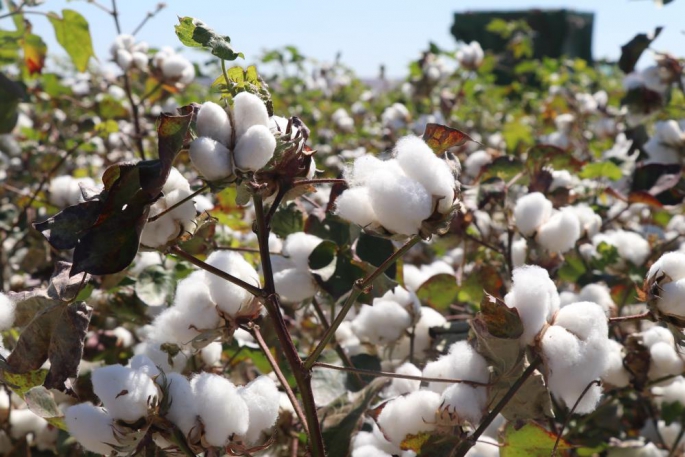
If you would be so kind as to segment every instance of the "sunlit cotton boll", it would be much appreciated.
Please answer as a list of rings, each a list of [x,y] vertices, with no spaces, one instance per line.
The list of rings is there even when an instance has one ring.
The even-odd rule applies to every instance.
[[[393,397],[405,394],[419,390],[421,382],[420,380],[405,379],[399,378],[393,378],[391,383],[383,394],[387,397]],[[422,375],[421,370],[412,363],[406,362],[395,370],[395,374],[408,375],[420,377]]]
[[[399,397],[387,403],[378,418],[378,423],[384,434],[393,444],[399,446],[408,434],[416,435],[422,432],[429,432],[435,429],[436,425],[435,416],[441,401],[440,394],[426,390],[413,392],[403,397]]]
[[[197,405],[197,413],[204,427],[205,441],[212,446],[225,446],[232,434],[245,435],[249,427],[249,408],[233,383],[221,376],[209,373],[203,373],[191,379],[191,385]]]
[[[256,95],[246,92],[241,92],[234,97],[234,101],[233,110],[235,121],[236,136],[239,140],[247,131],[251,126],[260,125],[269,128],[269,116],[264,102]]]
[[[230,142],[232,128],[229,117],[225,109],[214,102],[209,101],[202,104],[197,115],[197,132],[199,137],[207,137],[219,142],[224,146],[228,146]]]
[[[522,344],[531,344],[544,325],[559,308],[559,297],[555,285],[551,280],[547,271],[537,266],[524,266],[513,270],[513,285],[509,293],[505,296],[504,300],[508,307],[517,309],[523,325],[524,331],[521,337]]]
[[[65,413],[65,421],[69,432],[84,449],[97,454],[108,455],[113,452],[113,448],[109,444],[118,444],[113,432],[113,419],[104,408],[94,406],[92,403],[88,402],[75,405],[68,408]]]
[[[530,236],[545,222],[549,219],[552,214],[553,207],[552,202],[547,199],[542,193],[536,192],[525,195],[517,200],[514,211],[515,222],[518,229],[524,236]]]
[[[195,77],[195,70],[193,64],[183,56],[176,54],[171,56],[170,56],[163,61],[161,68],[164,77],[177,81],[183,84],[188,84],[192,82]]]
[[[675,281],[685,278],[685,253],[676,251],[663,254],[650,268],[646,276],[647,281],[656,278],[664,274],[666,278],[662,278],[662,282]]]
[[[290,259],[298,268],[305,270],[309,270],[309,257],[314,250],[323,240],[315,235],[308,234],[304,232],[298,232],[288,235],[286,238],[283,245],[283,255]]]
[[[16,305],[13,300],[9,298],[6,294],[0,292],[0,331],[6,330],[12,327],[15,319],[15,313]]]
[[[606,366],[604,371],[601,376],[602,381],[611,385],[619,388],[628,386],[630,382],[630,374],[623,365],[623,360],[625,356],[624,347],[617,341],[610,339],[608,341]]]
[[[51,180],[48,190],[50,203],[60,208],[75,205],[83,201],[81,185],[87,188],[95,187],[95,182],[90,178],[74,178],[68,175],[64,175],[55,178]]]
[[[250,293],[241,287],[212,274],[207,274],[206,277],[212,299],[217,305],[218,308],[230,316],[235,317],[243,307],[248,305],[252,301],[253,297]],[[212,253],[207,259],[207,263],[256,287],[260,287],[259,277],[256,271],[239,253],[219,250]]]
[[[574,247],[576,242],[580,238],[581,230],[580,223],[574,212],[569,208],[565,208],[555,213],[544,223],[537,230],[536,240],[546,249],[553,252],[562,253],[566,252]]]
[[[239,137],[234,153],[236,167],[242,170],[248,170],[255,171],[260,169],[266,165],[273,157],[276,146],[276,140],[269,128],[263,125],[253,125]]]
[[[362,227],[370,227],[377,223],[377,217],[371,204],[368,188],[359,186],[351,188],[344,191],[335,201],[335,214],[345,219]]]
[[[315,295],[317,290],[316,284],[311,274],[308,270],[304,270],[297,268],[290,268],[273,273],[276,291],[285,303],[298,303]]]
[[[207,181],[214,181],[226,178],[233,173],[233,163],[232,163],[229,150],[222,144],[208,137],[199,137],[190,144],[189,154],[192,164]]]
[[[352,322],[352,329],[357,336],[361,339],[365,339],[374,344],[387,344],[398,340],[402,335],[405,330],[411,326],[412,320],[410,314],[400,305],[394,301],[379,299],[374,299],[372,306],[368,305],[363,305],[357,315]]]
[[[448,354],[441,356],[435,361],[428,363],[423,370],[423,376],[433,378],[460,379],[482,383],[487,383],[489,379],[489,371],[487,362],[467,341],[460,341],[451,346]],[[431,381],[428,388],[433,391],[438,393],[442,393],[452,384],[443,382]]]
[[[145,374],[121,365],[111,365],[93,370],[92,378],[93,390],[100,399],[112,418],[122,420],[126,422],[133,422],[147,415],[148,409],[158,395],[157,389],[150,377]]]
[[[479,423],[486,408],[487,404],[487,388],[483,387],[477,387],[462,383],[454,383],[447,388],[442,394],[441,410],[445,410],[452,418],[452,420],[456,419],[460,424],[468,423],[474,426]]]
[[[676,351],[674,346],[665,342],[658,342],[649,347],[651,362],[648,375],[650,379],[658,379],[667,376],[680,374],[683,372],[684,364],[682,359]]]
[[[171,404],[165,417],[173,423],[183,432],[184,436],[188,436],[193,428],[200,429],[196,419],[198,414],[197,407],[198,405],[192,388],[190,383],[184,375],[177,373],[169,373],[166,378]]]
[[[245,386],[238,388],[238,394],[244,399],[249,411],[249,427],[245,436],[246,440],[250,443],[256,444],[263,432],[268,431],[275,423],[278,417],[279,401],[280,394],[273,380],[265,376],[260,376]]]

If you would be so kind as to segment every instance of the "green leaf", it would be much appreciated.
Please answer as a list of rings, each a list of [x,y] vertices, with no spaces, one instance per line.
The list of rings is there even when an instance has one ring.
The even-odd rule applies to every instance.
[[[273,216],[271,222],[271,228],[273,233],[282,238],[286,238],[290,234],[303,231],[304,225],[303,214],[293,202],[284,208],[278,209]]]
[[[176,33],[182,43],[187,46],[192,47],[203,47],[211,49],[212,54],[224,60],[233,61],[239,57],[244,58],[243,53],[236,53],[232,48],[230,44],[230,37],[219,35],[200,20],[189,17],[179,18],[179,25],[174,26]]]
[[[513,423],[508,423],[504,432],[504,442],[500,450],[501,457],[549,457],[556,441],[556,434],[548,431],[536,424],[532,423],[528,424],[517,430]],[[559,450],[566,450],[571,448],[569,443],[561,439],[557,448]]]
[[[0,75],[0,134],[10,133],[15,127],[18,117],[18,113],[17,109],[20,101],[24,98],[25,94],[23,87],[5,76],[4,71]]]
[[[523,164],[520,159],[512,156],[502,156],[495,159],[484,167],[482,173],[482,181],[493,177],[497,177],[505,181],[509,181],[511,179],[523,170]]]
[[[456,302],[460,288],[457,283],[454,275],[443,273],[431,277],[420,286],[416,293],[421,302],[435,309],[443,311],[449,308],[450,305]]]
[[[621,55],[618,64],[620,69],[625,73],[631,73],[634,69],[635,66],[641,55],[659,35],[664,27],[656,27],[653,33],[649,34],[645,34],[643,33],[635,35],[630,41],[621,47]]]
[[[67,9],[62,10],[62,18],[53,13],[49,14],[49,19],[53,26],[55,33],[56,39],[68,54],[77,70],[80,72],[86,71],[88,64],[90,58],[95,56],[93,49],[91,36],[87,20],[79,13],[73,10]]]
[[[590,179],[607,178],[613,181],[621,180],[622,174],[621,170],[615,163],[608,161],[603,162],[599,162],[586,164],[581,171],[579,176],[584,179]]]
[[[393,244],[390,240],[373,236],[362,232],[357,241],[355,252],[360,259],[376,267],[378,267],[394,253],[395,249]],[[384,272],[392,279],[396,279],[396,275],[397,267],[395,262]]]
[[[141,272],[135,285],[134,289],[138,297],[149,306],[160,306],[168,302],[170,297],[173,296],[175,285],[173,272],[166,269],[160,265],[154,265],[145,269]]]
[[[324,240],[313,250],[308,259],[309,267],[312,270],[317,270],[325,267],[334,262],[337,251],[337,245],[332,241],[328,240]]]

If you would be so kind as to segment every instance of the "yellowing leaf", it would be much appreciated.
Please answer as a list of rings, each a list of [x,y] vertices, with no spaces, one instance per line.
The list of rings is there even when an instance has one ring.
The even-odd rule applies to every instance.
[[[407,435],[399,447],[403,450],[410,450],[419,453],[423,445],[430,439],[431,435],[432,434],[424,432],[416,435]]]
[[[549,457],[554,447],[555,442],[557,438],[555,433],[548,431],[540,426],[533,423],[528,424],[518,430],[517,431],[511,423],[507,425],[504,434],[504,442],[500,450],[500,457]],[[557,456],[561,457],[569,454],[565,451],[571,448],[570,444],[561,438],[557,448]]]
[[[24,60],[28,71],[31,76],[37,73],[41,73],[43,68],[47,51],[47,46],[39,36],[34,34],[31,34],[22,39],[22,46],[24,54]]]

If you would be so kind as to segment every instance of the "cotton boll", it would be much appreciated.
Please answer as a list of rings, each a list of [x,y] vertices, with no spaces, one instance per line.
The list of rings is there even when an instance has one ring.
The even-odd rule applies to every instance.
[[[335,200],[335,214],[344,219],[363,227],[371,226],[377,223],[377,217],[371,204],[368,188],[364,187],[354,187],[346,190]]]
[[[681,405],[685,405],[685,378],[682,376],[676,376],[669,385],[661,386],[656,386],[652,387],[651,391],[657,404],[658,404],[660,408],[664,405],[675,403],[680,403]]]
[[[280,394],[273,380],[265,376],[260,376],[245,386],[238,389],[238,394],[244,399],[249,411],[249,427],[245,436],[246,439],[249,443],[256,444],[263,432],[269,430],[275,423],[278,417],[279,401]]]
[[[187,192],[191,191],[189,182],[179,171],[176,167],[172,167],[162,189],[164,194],[168,194],[175,190],[181,190]]]
[[[124,49],[119,49],[116,53],[115,61],[121,69],[125,70],[129,69],[132,65],[133,61],[133,56],[128,50]]]
[[[231,382],[221,376],[209,373],[202,373],[191,380],[191,385],[197,405],[197,413],[201,420],[204,428],[206,442],[212,446],[225,446],[232,434],[245,435],[249,427],[249,410],[247,405]]]
[[[351,457],[393,457],[393,455],[383,451],[372,445],[365,445],[356,448],[352,450]]]
[[[517,228],[524,236],[530,236],[545,222],[549,219],[552,213],[553,205],[542,193],[536,192],[525,195],[518,199],[514,211],[514,215]]]
[[[580,221],[581,228],[581,232],[585,234],[589,237],[592,237],[599,232],[602,222],[601,217],[594,212],[587,204],[579,204],[571,207]]]
[[[422,432],[429,432],[435,429],[436,425],[435,416],[441,401],[440,395],[429,391],[415,391],[404,397],[399,397],[387,403],[378,418],[378,423],[384,434],[393,444],[399,446],[408,434],[416,435]]]
[[[549,277],[547,271],[537,266],[525,266],[513,270],[513,285],[510,292],[505,296],[504,300],[508,307],[517,309],[524,328],[520,341],[524,344],[531,344],[544,325],[559,307],[559,298],[556,287]]]
[[[301,232],[296,232],[287,236],[284,242],[283,249],[283,254],[290,259],[297,268],[304,270],[309,270],[309,257],[314,250],[323,240],[317,236]]]
[[[685,141],[685,137],[677,121],[673,120],[666,121],[655,122],[655,135],[659,138],[660,142],[673,146],[678,147],[682,146]]]
[[[274,273],[274,281],[276,291],[284,302],[291,303],[298,303],[315,295],[317,290],[316,284],[312,276],[308,270],[302,270],[298,268],[290,268]]]
[[[0,331],[6,330],[12,327],[15,319],[15,312],[16,304],[5,294],[0,292]]]
[[[221,361],[222,351],[222,343],[217,341],[209,344],[200,350],[200,353],[203,363],[208,366],[213,366],[217,365]]]
[[[401,306],[397,303],[393,301],[379,299],[375,299],[372,306],[366,305],[362,305],[359,313],[352,322],[352,329],[359,338],[368,340],[373,344],[385,344],[393,342],[400,338],[405,330],[410,327],[412,322],[410,314]]]
[[[346,169],[344,177],[351,186],[363,186],[367,185],[369,180],[374,178],[375,174],[383,170],[385,166],[385,162],[370,154],[366,154],[355,159],[352,167]]]
[[[646,280],[650,280],[659,276],[662,274],[666,275],[666,280],[676,281],[685,278],[685,253],[677,251],[663,254],[650,268],[646,276]]]
[[[241,309],[252,301],[253,297],[248,291],[215,275],[207,274],[206,277],[212,299],[217,305],[219,309],[231,316],[235,316]],[[211,265],[248,283],[258,287],[260,286],[258,274],[252,266],[238,253],[229,251],[215,251],[207,258],[206,262]]]
[[[220,318],[216,310],[216,305],[211,297],[210,290],[208,285],[207,276],[212,274],[199,271],[193,273],[178,284],[172,308],[178,310],[186,321],[186,328],[191,327],[195,328],[193,337],[203,330],[213,329],[218,327]]]
[[[233,164],[232,164],[229,151],[225,146],[210,138],[204,137],[196,138],[190,145],[189,154],[192,163],[202,176],[209,181],[214,181],[226,178],[233,173]]]
[[[464,168],[467,175],[472,178],[476,179],[481,172],[482,168],[492,162],[492,158],[488,152],[483,150],[479,150],[469,154],[464,163]]]
[[[512,258],[512,263],[515,268],[521,267],[525,264],[527,256],[527,242],[525,238],[521,238],[512,242],[511,252]]]
[[[168,395],[170,396],[171,404],[167,413],[166,418],[176,425],[186,437],[190,435],[193,428],[199,429],[199,424],[197,423],[198,405],[191,385],[187,378],[181,374],[177,373],[171,373],[166,376],[168,391]]]
[[[536,239],[545,249],[554,252],[562,253],[566,252],[574,247],[576,242],[580,238],[581,230],[580,223],[574,212],[565,208],[555,213],[545,222],[538,228]]]
[[[435,310],[429,307],[422,307],[419,320],[414,329],[414,351],[416,356],[422,360],[425,356],[425,351],[430,348],[431,338],[429,332],[429,328],[444,326],[447,322],[446,318],[441,314]]]
[[[451,346],[448,354],[440,357],[435,361],[428,363],[423,370],[423,376],[433,378],[460,379],[466,380],[474,382],[487,383],[489,379],[489,371],[487,362],[467,341],[459,341]],[[429,385],[429,390],[442,394],[451,383],[432,381]]]
[[[266,165],[273,157],[276,146],[276,140],[269,128],[263,125],[253,125],[239,138],[234,152],[236,167],[242,170],[250,170],[255,171],[260,169]]]
[[[118,444],[113,432],[113,419],[104,408],[94,406],[91,402],[74,405],[66,409],[65,414],[65,421],[69,432],[84,449],[97,454],[108,455],[112,453],[114,449],[109,444]]]
[[[659,326],[653,326],[648,329],[641,334],[643,343],[647,348],[651,348],[655,344],[661,342],[665,343],[673,347],[675,346],[675,339],[673,335],[667,328]]]
[[[487,389],[484,387],[476,387],[466,384],[460,383],[456,383],[449,386],[442,394],[441,401],[441,409],[445,409],[451,416],[455,416],[459,424],[468,423],[475,425],[479,423],[486,408],[487,404]]]
[[[165,78],[174,79],[183,79],[182,83],[189,83],[193,78],[195,73],[192,64],[187,59],[180,55],[175,54],[164,59],[161,67],[162,73]],[[190,81],[188,81],[190,71],[192,71]]]
[[[47,423],[45,420],[28,409],[13,409],[10,414],[9,417],[11,428],[11,436],[15,439],[19,439],[29,434],[36,434],[41,429],[45,427]]]
[[[93,370],[92,381],[94,393],[99,397],[112,418],[122,420],[126,422],[133,422],[147,415],[148,409],[157,397],[158,393],[156,386],[149,376],[133,369],[119,365],[111,365]]]
[[[373,209],[381,225],[392,232],[404,235],[412,235],[417,234],[423,220],[427,219],[432,214],[432,197],[421,184],[405,176],[396,175],[382,170],[369,185],[369,195],[371,199]]]
[[[604,241],[611,245],[615,246],[620,256],[636,265],[641,265],[645,262],[651,251],[648,241],[640,235],[636,233],[622,230],[609,231],[596,235],[593,239],[593,244],[599,244],[600,241]]]
[[[419,390],[421,382],[420,380],[416,380],[397,378],[393,378],[390,385],[383,394],[387,397],[393,397],[405,394]],[[407,362],[402,365],[395,370],[396,374],[416,376],[421,377],[421,370],[411,363]]]
[[[191,221],[195,218],[197,212],[196,211],[195,206],[192,200],[189,200],[177,206],[163,217],[169,217],[181,223]],[[164,197],[167,207],[170,208],[190,196],[192,192],[178,189],[171,192]]]
[[[668,283],[660,286],[659,297],[657,301],[657,308],[663,313],[675,316],[685,316],[685,278],[677,281]]]
[[[391,300],[397,302],[414,316],[418,317],[421,312],[421,305],[419,300],[415,293],[411,292],[400,286],[396,286],[395,288],[387,291],[381,298],[387,300]]]
[[[601,377],[602,381],[619,388],[628,386],[630,382],[630,374],[623,365],[623,360],[625,356],[623,346],[615,340],[608,339],[607,344],[607,362],[605,370]]]
[[[588,284],[580,290],[577,301],[587,301],[596,303],[602,307],[607,317],[609,317],[616,308],[616,306],[611,296],[609,288],[604,283],[596,283],[592,284]]]
[[[229,117],[225,109],[214,102],[209,101],[202,104],[197,115],[197,132],[199,137],[208,137],[220,143],[225,146],[228,146],[230,142],[232,129]]]
[[[180,234],[180,227],[177,222],[170,218],[165,218],[163,217],[154,221],[146,223],[141,236],[140,242],[142,245],[154,248],[160,247],[166,245],[171,240]]]
[[[139,355],[144,355],[150,358],[156,366],[157,366],[166,373],[179,372],[185,368],[187,357],[182,351],[172,356],[166,352],[161,350],[160,345],[161,343],[157,341],[146,341],[139,344],[134,347],[134,354]]]
[[[578,302],[566,306],[560,309],[556,314],[554,318],[554,325],[563,327],[582,341],[585,341],[592,338],[606,338],[608,334],[608,321],[603,309],[598,304],[590,302]]]
[[[156,376],[160,374],[159,369],[155,365],[150,358],[142,354],[140,354],[132,357],[129,361],[128,366],[132,369],[139,372],[144,374],[150,377]]]
[[[674,347],[664,342],[658,342],[651,346],[649,350],[650,352],[651,362],[649,370],[649,379],[658,379],[665,376],[681,374],[683,372],[684,364],[682,359],[676,351]]]
[[[260,125],[269,128],[269,116],[264,102],[256,95],[246,92],[241,92],[234,97],[234,102],[233,109],[235,120],[236,137],[240,139],[247,131],[251,126]]]

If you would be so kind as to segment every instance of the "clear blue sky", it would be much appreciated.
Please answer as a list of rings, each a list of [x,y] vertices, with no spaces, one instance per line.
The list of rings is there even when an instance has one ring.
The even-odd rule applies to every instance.
[[[219,32],[230,36],[235,49],[245,53],[248,64],[265,50],[286,45],[296,45],[304,55],[323,61],[332,61],[338,51],[342,52],[342,60],[349,65],[361,76],[376,76],[381,62],[386,65],[388,76],[405,76],[408,62],[416,58],[431,40],[447,49],[455,49],[455,42],[449,32],[455,12],[501,9],[550,8],[566,8],[595,13],[593,53],[595,57],[618,58],[620,47],[636,33],[652,31],[658,24],[666,27],[653,48],[685,56],[685,0],[677,0],[662,8],[657,8],[652,0],[540,0],[533,2],[526,0],[362,0],[329,1],[315,0],[236,2],[225,0],[168,0],[166,8],[145,26],[137,37],[157,47],[165,45],[180,46],[173,29],[178,16],[195,16]],[[101,61],[109,59],[108,48],[116,32],[110,16],[86,1],[48,0],[39,9],[46,11],[60,11],[63,7],[80,11],[90,21],[96,54]],[[118,0],[122,27],[128,34],[158,2],[153,0]],[[50,26],[45,17],[31,16],[35,32],[43,36],[50,49],[59,49]],[[9,29],[13,25],[7,19],[0,22],[0,28]],[[189,50],[185,53],[191,59],[198,55]],[[642,57],[641,66],[649,61],[651,57]],[[99,0],[105,5],[110,6],[109,0]]]

